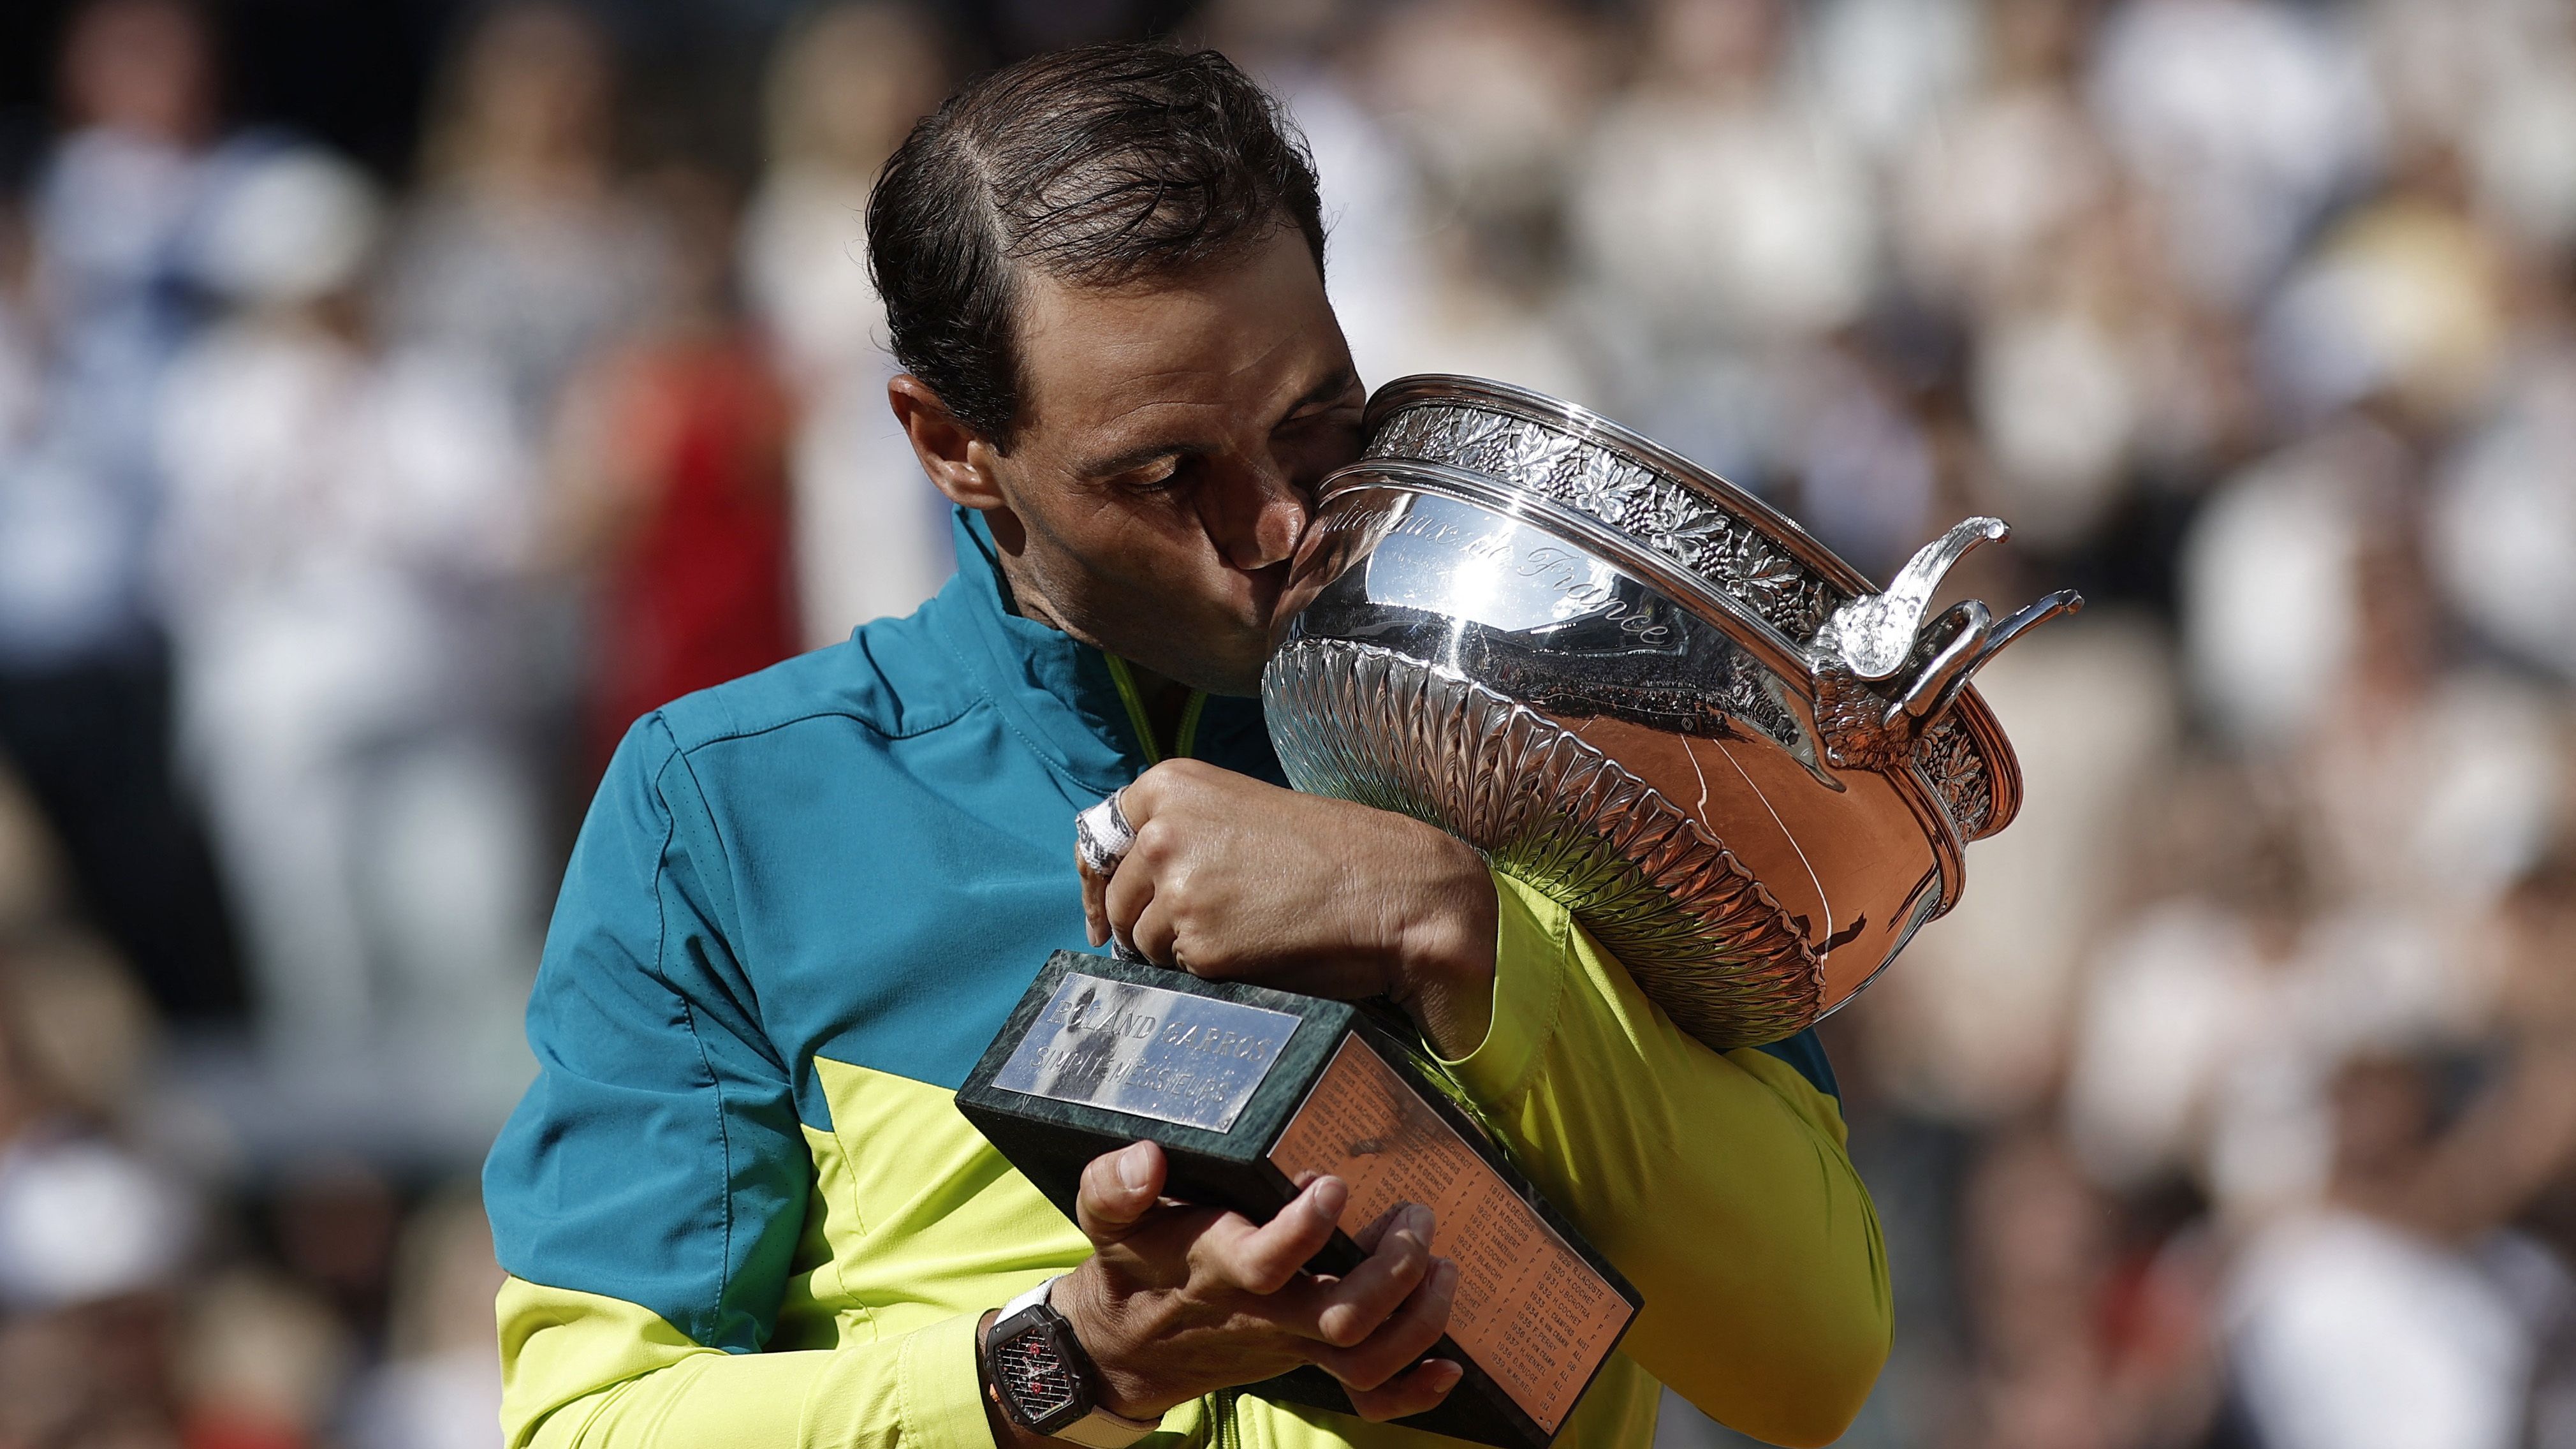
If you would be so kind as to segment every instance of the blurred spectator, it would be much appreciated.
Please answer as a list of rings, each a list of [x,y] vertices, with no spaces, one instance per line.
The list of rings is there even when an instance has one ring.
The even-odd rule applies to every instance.
[[[2459,929],[2483,915],[2508,885],[2547,849],[2553,831],[2564,761],[2549,701],[2517,680],[2444,656],[2440,621],[2414,531],[2405,521],[2380,519],[2355,562],[2355,647],[2344,678],[2302,749],[2299,770],[2310,828],[2334,893],[2357,906],[2416,914],[2437,932]]]
[[[397,1256],[387,1361],[357,1391],[349,1438],[355,1449],[488,1449],[496,1440],[495,1409],[501,1387],[492,1303],[502,1281],[481,1207],[478,1184],[469,1179],[426,1201],[406,1225]]]
[[[1576,143],[1599,104],[1608,75],[1598,19],[1561,5],[1520,0],[1417,0],[1386,8],[1323,0],[1271,5],[1249,0],[1206,7],[1207,38],[1281,94],[1317,156],[1329,242],[1325,276],[1357,367],[1371,385],[1413,372],[1460,372],[1509,378],[1569,398],[1602,402],[1594,372],[1566,320],[1562,214]]]
[[[2355,613],[2364,583],[2358,576],[2364,524],[2403,483],[2409,464],[2401,444],[2366,418],[2346,417],[2325,425],[2234,478],[2196,519],[2177,564],[2187,662],[2199,703],[2212,723],[2229,738],[2276,750],[2289,745],[2320,716],[2334,687],[2352,667],[2357,627]]]
[[[677,262],[657,320],[627,346],[602,354],[573,386],[559,449],[560,484],[578,550],[594,577],[587,723],[591,766],[601,770],[633,721],[676,698],[775,663],[798,648],[792,613],[786,463],[790,434],[790,398],[734,299],[735,204],[723,181],[701,170],[676,166],[657,177],[653,188]],[[898,535],[876,539],[877,548],[917,558],[923,541]],[[865,571],[867,558],[844,556],[840,566]]]
[[[123,1149],[46,1078],[30,1046],[41,1023],[28,1011],[27,980],[12,969],[0,973],[0,1444],[169,1443],[180,1414],[174,1357],[179,1273],[191,1253],[196,1211],[188,1189]]]
[[[344,1380],[357,1356],[348,1331],[316,1295],[273,1271],[244,1265],[213,1274],[190,1292],[180,1338],[176,1376],[185,1404],[182,1443],[189,1449],[307,1449],[326,1442]]]
[[[1570,7],[1533,0],[1411,0],[1372,29],[1361,62],[1385,123],[1399,136],[1436,208],[1488,233],[1514,273],[1545,272],[1554,261],[1554,234],[1571,169],[1581,158],[1580,145],[1603,97],[1607,77],[1600,39],[1588,18]]]
[[[1784,348],[1855,322],[1873,296],[1879,209],[1863,156],[1801,85],[1789,64],[1796,13],[1776,0],[1656,0],[1642,8],[1638,82],[1608,110],[1588,141],[1571,205],[1577,256],[1601,313],[1595,325],[1626,340],[1613,346],[1622,394],[1638,424],[1660,439],[1758,486],[1773,463]]]
[[[1645,9],[1641,80],[1601,125],[1587,158],[1576,212],[1585,256],[1612,294],[1632,310],[1622,320],[1709,337],[1752,342],[1819,334],[1858,318],[1873,285],[1876,219],[1866,170],[1788,74],[1791,14],[1774,0],[1658,0]]]
[[[2541,250],[2560,249],[2576,238],[2576,171],[2562,161],[2576,138],[2576,13],[2561,5],[2515,0],[2461,0],[2440,6],[2378,0],[2361,8],[2375,75],[2392,132],[2410,144],[2454,147],[2465,156],[2481,212],[2501,226],[2507,239]]]
[[[2533,338],[2522,373],[2490,420],[2457,448],[2444,467],[2429,519],[2433,562],[2444,590],[2485,637],[2517,658],[2576,683],[2576,631],[2565,626],[2576,614],[2576,472],[2566,465],[2576,454],[2576,337],[2568,334],[2563,316],[2554,331]]]
[[[2267,358],[2288,397],[2315,415],[2384,395],[2407,422],[2436,427],[2459,421],[2486,400],[2502,358],[2508,328],[2505,259],[2494,239],[2468,212],[2458,157],[2445,148],[2411,154],[2407,170],[2382,196],[2336,226],[2286,281],[2268,318]]]
[[[1957,418],[1943,415],[1952,400],[1947,389],[1913,387],[1903,364],[1866,345],[1836,344],[1815,348],[1788,375],[1778,446],[1779,463],[1797,479],[1797,511],[1804,525],[1847,560],[1873,576],[1891,576],[1919,546],[1944,526],[1935,517],[1958,493]]]
[[[1814,8],[1803,49],[1811,87],[1836,129],[1881,161],[1902,152],[1975,79],[1980,32],[1988,20],[1977,7],[1944,0],[1829,0]]]
[[[499,1093],[519,1070],[511,1023],[534,957],[539,859],[518,725],[515,579],[528,567],[534,498],[501,381],[480,355],[433,342],[379,343],[359,293],[379,222],[374,190],[345,164],[315,151],[283,151],[256,165],[208,222],[209,271],[234,310],[173,367],[160,434],[173,492],[166,547],[178,614],[183,737],[222,838],[258,974],[262,1028],[287,1059],[318,1060],[381,1052],[396,1037]]]
[[[535,458],[555,428],[564,387],[596,351],[620,343],[648,314],[667,283],[667,247],[621,184],[615,56],[592,11],[554,0],[513,0],[474,15],[439,76],[423,138],[420,186],[403,210],[380,282],[382,339],[395,356],[429,358],[464,382],[446,404],[464,409],[494,386],[507,405],[512,445]],[[575,581],[553,569],[534,467],[505,458],[480,418],[438,464],[469,470],[493,507],[480,518],[478,543],[526,563],[513,587],[450,595],[450,602],[484,611],[492,630],[479,641],[483,673],[456,696],[489,743],[456,760],[457,789],[433,799],[420,820],[528,844],[476,857],[451,888],[471,893],[477,935],[458,980],[492,982],[486,961],[509,961],[509,981],[523,982],[532,965],[528,907],[548,890],[547,868],[526,863],[559,859],[587,801],[589,777],[580,767],[580,689],[586,645]],[[499,1040],[499,996],[476,990],[471,1011],[486,1019],[471,1030]],[[539,822],[504,821],[503,806]],[[462,805],[438,822],[439,800]]]
[[[1965,1189],[1962,1259],[1971,1288],[1968,1319],[1974,1352],[1969,1391],[1950,1442],[1988,1449],[2085,1449],[2089,1446],[2177,1446],[2199,1443],[2216,1407],[2217,1360],[2205,1329],[2210,1291],[2206,1244],[2188,1236],[2124,1244],[2119,1207],[2079,1174],[2051,1133],[2029,1130],[2002,1135],[1981,1157]]]
[[[861,219],[876,171],[916,121],[946,97],[953,71],[944,37],[923,14],[902,3],[832,4],[801,17],[779,41],[766,87],[767,171],[745,225],[742,270],[751,310],[768,333],[800,404],[792,451],[796,596],[807,648],[837,643],[868,618],[904,613],[934,592],[953,569],[947,507],[926,481],[886,403],[886,385],[895,370],[861,244]]]
[[[440,346],[480,356],[499,369],[523,434],[533,440],[548,426],[557,390],[584,356],[633,322],[657,286],[663,252],[649,226],[618,192],[614,170],[613,71],[605,40],[580,10],[540,0],[503,6],[479,20],[454,57],[429,128],[424,155],[425,186],[403,228],[390,270],[388,335],[398,343]]]
[[[1384,112],[1395,105],[1377,105],[1367,57],[1389,17],[1379,9],[1348,0],[1214,0],[1198,13],[1205,33],[1192,39],[1224,52],[1283,100],[1315,156],[1328,235],[1326,282],[1358,371],[1371,386],[1405,373],[1451,365],[1424,355],[1424,328],[1416,323],[1433,287],[1430,241],[1437,209]]]
[[[2093,102],[2114,145],[2153,198],[2181,275],[2205,301],[2226,307],[2247,304],[2276,276],[2321,210],[2378,158],[2382,119],[2355,29],[2343,8],[2294,6],[2283,0],[2125,0],[2103,29]]]
[[[2324,1201],[2270,1229],[2247,1248],[2228,1298],[2229,1347],[2249,1415],[2265,1444],[2280,1449],[2514,1445],[2525,1442],[2525,1402],[2543,1330],[2567,1315],[2576,1280],[2530,1238],[2501,1230],[2576,1154],[2576,1002],[2565,967],[2566,932],[2576,928],[2576,869],[2561,858],[2528,877],[2505,904],[2509,1010],[2500,1076],[2444,1125],[2437,1078],[2423,1055],[2357,1055],[2340,1070],[2333,1089],[2334,1171]]]
[[[69,127],[43,167],[20,230],[13,215],[0,215],[0,744],[57,837],[73,888],[167,1012],[189,1019],[220,1017],[237,1008],[238,986],[210,865],[170,780],[167,665],[146,560],[162,487],[151,446],[151,413],[166,364],[202,319],[196,234],[244,150],[216,144],[214,58],[199,13],[181,0],[100,0],[74,15],[64,42],[60,85]]]

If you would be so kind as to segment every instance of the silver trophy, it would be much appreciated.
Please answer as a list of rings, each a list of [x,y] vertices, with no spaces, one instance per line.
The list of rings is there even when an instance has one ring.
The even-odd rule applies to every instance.
[[[1389,383],[1370,400],[1364,458],[1327,478],[1288,585],[1291,620],[1262,685],[1274,745],[1297,787],[1402,812],[1446,829],[1560,900],[1681,1028],[1719,1050],[1782,1039],[1838,1008],[1881,972],[1918,928],[1959,899],[1965,844],[2008,825],[2019,804],[2020,772],[2005,736],[1969,679],[1995,652],[2034,625],[2082,604],[2059,591],[2000,621],[1978,601],[1926,616],[1942,576],[1968,549],[2007,532],[2000,520],[1972,517],[1919,551],[1883,592],[1763,502],[1584,408],[1492,381],[1426,374]]]

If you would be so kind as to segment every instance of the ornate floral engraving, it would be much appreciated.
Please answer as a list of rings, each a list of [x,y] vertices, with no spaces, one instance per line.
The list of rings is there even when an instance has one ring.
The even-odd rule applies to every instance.
[[[1992,814],[1992,793],[1987,764],[1967,727],[1954,715],[1944,716],[1919,739],[1913,760],[1945,805],[1963,840],[1980,836]]]
[[[1542,422],[1485,407],[1442,401],[1404,407],[1382,421],[1367,449],[1367,455],[1438,463],[1482,473],[1541,494],[1623,532],[1726,592],[1802,647],[1815,638],[1829,616],[1851,600],[1751,523],[1701,493],[1612,448]],[[1941,800],[1965,840],[1977,837],[1991,818],[1993,798],[1989,767],[1965,725],[1946,715],[1916,740],[1891,742],[1885,760],[1852,758],[1837,763],[1868,768],[1900,768],[1908,755]],[[1875,716],[1885,708],[1878,693],[1863,686],[1840,704]],[[1832,715],[1837,701],[1820,697],[1822,713]]]
[[[1757,528],[1704,495],[1600,444],[1545,424],[1497,411],[1452,403],[1426,403],[1398,411],[1380,424],[1367,455],[1440,463],[1484,473],[1535,491],[1630,534],[1742,602],[1794,642],[1803,645],[1844,597]]]

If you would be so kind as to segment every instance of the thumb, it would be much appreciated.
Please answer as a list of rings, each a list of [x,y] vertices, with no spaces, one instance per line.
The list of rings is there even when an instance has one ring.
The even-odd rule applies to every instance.
[[[1168,1171],[1159,1145],[1144,1139],[1117,1151],[1093,1159],[1084,1169],[1077,1194],[1077,1221],[1082,1231],[1097,1246],[1118,1242],[1155,1206]]]

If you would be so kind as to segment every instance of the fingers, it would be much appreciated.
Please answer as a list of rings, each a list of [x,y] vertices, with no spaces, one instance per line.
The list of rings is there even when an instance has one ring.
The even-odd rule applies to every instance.
[[[1140,845],[1102,887],[1101,941],[1105,942],[1114,936],[1145,952],[1148,960],[1165,960],[1169,957],[1156,954],[1136,937],[1137,925],[1153,901],[1156,891],[1156,861],[1143,850]]]
[[[1103,897],[1107,884],[1135,843],[1135,833],[1124,813],[1121,790],[1076,813],[1074,824],[1074,851],[1078,877],[1083,890],[1087,931],[1091,945],[1104,945],[1110,938]]]
[[[1232,1286],[1257,1295],[1275,1295],[1297,1279],[1302,1266],[1329,1241],[1349,1189],[1338,1177],[1317,1177],[1266,1223],[1255,1227],[1237,1216],[1221,1220],[1202,1235],[1193,1251],[1208,1255],[1207,1267]]]
[[[1096,874],[1078,847],[1075,853],[1077,872],[1080,880],[1087,940],[1094,949],[1106,945],[1110,938],[1110,926],[1106,906],[1106,889],[1109,878]]]
[[[1458,1364],[1443,1358],[1421,1362],[1375,1389],[1345,1388],[1357,1413],[1366,1420],[1382,1422],[1422,1413],[1436,1407],[1460,1381],[1464,1372]]]
[[[1175,830],[1189,836],[1187,802],[1222,782],[1253,783],[1197,761],[1177,758],[1156,764],[1102,804],[1114,810],[1123,844],[1117,860],[1088,858],[1079,842],[1082,828],[1078,820],[1076,861],[1082,889],[1087,937],[1095,947],[1116,941],[1126,943],[1148,960],[1170,964],[1176,960],[1177,924],[1156,918],[1151,909],[1159,885],[1171,885],[1185,874],[1173,857]],[[1166,817],[1159,828],[1149,828],[1158,817]]]
[[[1180,950],[1180,930],[1170,894],[1156,890],[1137,915],[1127,924],[1124,934],[1127,941],[1144,960],[1168,967],[1185,967]]]
[[[1311,1334],[1326,1344],[1347,1349],[1362,1344],[1395,1314],[1432,1271],[1433,1212],[1427,1207],[1407,1203],[1381,1219],[1368,1246],[1371,1255],[1353,1271],[1333,1282],[1316,1284],[1312,1297]]]
[[[1197,761],[1186,759],[1164,760],[1147,769],[1120,793],[1122,811],[1132,828],[1141,832],[1144,826],[1168,801],[1172,790],[1186,787],[1197,770],[1207,768]]]
[[[1446,1327],[1460,1271],[1454,1261],[1442,1260],[1389,1319],[1355,1347],[1324,1349],[1315,1361],[1353,1391],[1375,1390],[1387,1385],[1437,1344]]]
[[[1354,1242],[1365,1252],[1375,1253],[1388,1232],[1410,1221],[1409,1212],[1422,1205],[1399,1201],[1382,1212],[1379,1217],[1353,1235]],[[1426,1222],[1423,1231],[1427,1242],[1432,1227]]]
[[[1168,1172],[1160,1147],[1148,1139],[1093,1159],[1083,1170],[1077,1193],[1077,1224],[1096,1246],[1119,1242],[1155,1205]]]

